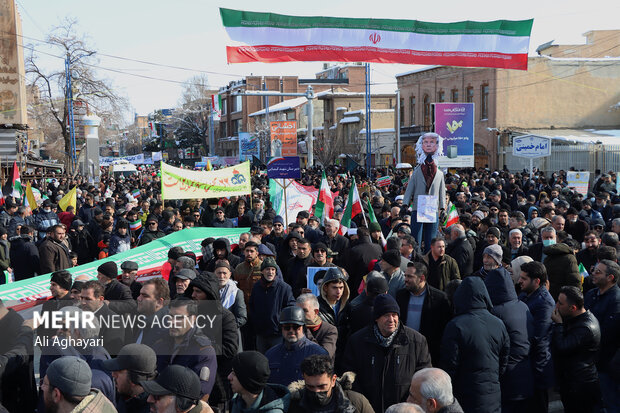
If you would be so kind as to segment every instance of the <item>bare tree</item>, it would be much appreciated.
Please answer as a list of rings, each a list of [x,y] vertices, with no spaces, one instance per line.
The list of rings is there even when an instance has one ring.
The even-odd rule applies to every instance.
[[[180,148],[189,148],[193,147],[204,148],[208,147],[209,123],[209,117],[211,108],[210,95],[218,92],[209,87],[207,76],[203,74],[191,78],[187,81],[179,102],[179,106],[175,111],[170,123],[171,129]]]
[[[46,40],[51,45],[60,52],[60,58],[68,58],[70,65],[74,100],[79,99],[87,103],[91,111],[101,117],[106,116],[120,118],[127,107],[126,101],[113,90],[110,81],[98,77],[95,70],[98,61],[95,57],[96,52],[88,46],[83,36],[78,33],[76,20],[66,18],[60,25],[52,29]],[[31,52],[26,58],[26,71],[30,82],[40,90],[40,99],[58,125],[64,144],[66,170],[71,170],[70,156],[71,148],[70,128],[68,128],[69,108],[67,102],[69,94],[64,67],[61,63],[55,69],[47,69],[40,66],[36,52],[33,48]]]

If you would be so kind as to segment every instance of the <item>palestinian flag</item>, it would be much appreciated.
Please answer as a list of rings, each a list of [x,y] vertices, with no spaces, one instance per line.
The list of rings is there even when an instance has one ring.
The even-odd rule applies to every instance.
[[[12,182],[13,190],[11,196],[12,196],[17,199],[22,198],[22,195],[24,191],[22,187],[20,178],[19,169],[16,163],[16,161],[14,161],[13,172]]]
[[[130,230],[132,231],[136,231],[142,228],[142,221],[139,219],[134,222],[130,223]]]
[[[327,180],[326,178],[325,171],[323,171],[321,185],[319,193],[318,200],[315,207],[315,216],[320,217],[321,225],[324,225],[325,218],[332,218],[334,210],[333,201],[333,196]]]
[[[350,18],[315,16],[294,16],[260,12],[252,12],[220,8],[221,19],[231,40],[245,44],[240,46],[227,46],[227,63],[309,61],[364,62],[504,68],[527,70],[529,43],[533,19],[516,21],[500,20],[486,22],[470,21],[439,23],[399,19]]]
[[[450,203],[450,209],[449,207],[448,215],[444,224],[445,227],[447,228],[454,224],[458,223],[459,216],[456,208],[454,204]]]
[[[348,198],[346,203],[344,212],[343,216],[339,230],[339,234],[345,235],[350,227],[352,218],[363,212],[363,210],[358,190],[355,182],[355,178],[353,178]]]

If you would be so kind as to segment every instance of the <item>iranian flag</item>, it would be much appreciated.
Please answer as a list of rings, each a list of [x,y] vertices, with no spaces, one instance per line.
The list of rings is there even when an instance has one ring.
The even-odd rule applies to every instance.
[[[227,63],[307,61],[365,62],[416,64],[505,68],[527,70],[527,57],[533,20],[499,20],[486,22],[468,21],[440,23],[395,19],[349,18],[314,16],[293,16],[271,13],[242,11],[220,8],[221,17],[230,39],[243,45],[227,46]]]
[[[351,220],[360,213],[363,213],[363,210],[358,190],[355,182],[355,178],[353,178],[350,190],[339,230],[339,232],[342,236],[346,234],[351,225]]]
[[[458,222],[459,216],[456,208],[454,204],[450,203],[450,207],[448,213],[448,215],[444,224],[446,228],[450,227],[452,225],[457,223]]]
[[[221,116],[222,106],[222,100],[220,95],[216,95],[211,95],[213,114],[213,120],[215,121],[220,120]]]
[[[21,181],[18,167],[16,163],[16,161],[14,161],[13,172],[12,182],[13,190],[11,194],[11,196],[12,196],[17,199],[22,197],[23,189],[21,183]]]
[[[334,210],[333,201],[333,195],[329,186],[328,182],[326,178],[325,171],[323,171],[321,184],[319,192],[318,201],[315,207],[315,216],[320,217],[321,223],[323,226],[326,218],[332,218]]]

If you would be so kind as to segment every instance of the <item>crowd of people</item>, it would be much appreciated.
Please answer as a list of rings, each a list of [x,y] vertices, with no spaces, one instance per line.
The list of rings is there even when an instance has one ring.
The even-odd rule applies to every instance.
[[[158,171],[146,166],[135,176],[117,179],[104,176],[97,185],[78,178],[61,177],[34,183],[47,198],[34,213],[9,196],[0,215],[0,263],[8,279],[23,280],[51,272],[50,299],[42,303],[40,313],[59,312],[67,319],[94,313],[95,325],[54,329],[35,325],[5,304],[0,304],[0,402],[10,412],[406,412],[548,412],[550,396],[558,394],[566,412],[618,412],[620,392],[620,302],[619,275],[620,198],[611,175],[597,173],[590,193],[583,195],[568,187],[564,170],[550,174],[466,169],[440,175],[446,201],[434,227],[421,229],[408,188],[409,171],[377,169],[368,178],[363,171],[328,166],[327,181],[335,196],[333,217],[316,217],[314,209],[299,212],[290,225],[272,209],[265,172],[253,171],[251,195],[218,199],[161,201]],[[172,246],[158,277],[140,281],[138,262],[108,260],[97,267],[97,280],[72,276],[68,268],[99,260],[194,226],[218,228],[249,228],[236,239],[213,237],[202,240],[200,253]],[[354,217],[345,235],[338,233],[353,176],[357,182],[364,210]],[[77,187],[77,208],[58,211],[57,203],[72,187]],[[149,323],[122,328],[106,325],[116,315],[124,319],[140,316]],[[300,183],[320,188],[321,169],[305,169]],[[450,204],[455,206],[459,222],[444,227]],[[185,322],[168,326],[152,322],[167,317]],[[378,187],[376,177],[391,175],[391,185]],[[56,338],[74,339],[69,346],[60,346]],[[215,324],[196,322],[214,315]],[[77,339],[95,344],[80,347]],[[41,350],[35,361],[33,344]]]

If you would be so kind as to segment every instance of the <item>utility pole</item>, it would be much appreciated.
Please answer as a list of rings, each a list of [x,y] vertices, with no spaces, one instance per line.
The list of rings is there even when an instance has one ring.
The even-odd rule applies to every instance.
[[[74,173],[77,166],[77,156],[75,135],[74,124],[73,101],[72,84],[70,63],[70,56],[68,53],[65,60],[65,65],[66,87],[67,91],[66,93],[67,99],[68,121],[69,125],[70,141],[71,172]]]
[[[397,164],[401,163],[400,134],[400,127],[401,121],[400,115],[401,111],[400,96],[400,91],[398,88],[396,91],[396,117],[395,115],[396,121],[396,144]]]
[[[365,66],[366,89],[365,92],[366,114],[366,153],[367,157],[366,161],[367,177],[370,178],[371,174],[371,118],[370,120],[371,112],[371,106],[370,83],[370,70],[369,63],[366,63]]]

